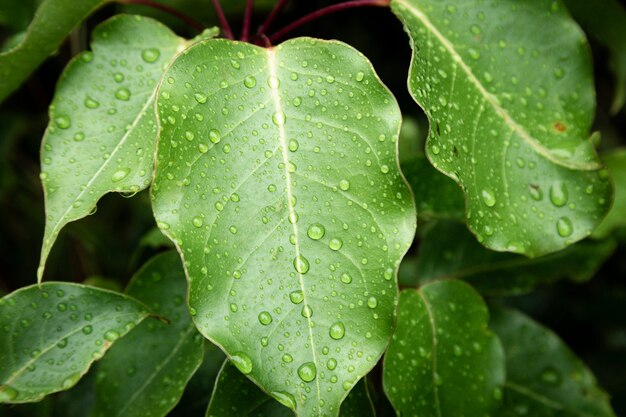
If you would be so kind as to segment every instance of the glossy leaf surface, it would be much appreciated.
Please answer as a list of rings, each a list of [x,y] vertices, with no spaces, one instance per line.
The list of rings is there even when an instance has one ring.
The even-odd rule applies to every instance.
[[[289,417],[294,415],[292,411],[265,393],[245,376],[231,362],[226,361],[218,376],[215,389],[210,403],[206,413],[206,417],[227,417],[235,415],[242,417]],[[374,412],[365,383],[362,379],[354,388],[341,406],[340,417],[375,417]]]
[[[496,417],[511,417],[523,414],[535,417],[611,417],[615,416],[609,404],[608,397],[597,385],[594,376],[582,361],[552,332],[519,312],[504,310],[497,310],[492,313],[491,327],[498,335],[505,349],[507,379],[504,392],[504,402]]]
[[[527,293],[539,285],[545,285],[567,277],[577,282],[583,282],[589,280],[613,253],[616,245],[614,240],[585,240],[556,253],[536,258],[528,258],[522,255],[495,252],[482,247],[469,232],[464,225],[453,222],[437,222],[425,235],[421,241],[414,276],[414,285],[422,285],[430,281],[453,278],[461,279],[469,283],[482,293],[492,296],[503,296]]]
[[[112,191],[134,193],[147,187],[151,183],[154,150],[157,133],[156,117],[154,111],[154,94],[167,64],[174,55],[185,47],[187,42],[156,21],[136,16],[121,15],[111,19],[96,28],[93,33],[92,52],[84,52],[73,60],[65,70],[57,86],[55,97],[50,108],[50,122],[43,140],[41,153],[42,171],[41,175],[46,201],[46,225],[38,277],[40,281],[46,259],[59,232],[65,224],[88,215],[94,210],[98,200],[105,194]]]
[[[68,35],[88,16],[103,5],[113,0],[45,0],[37,11],[22,41],[17,45],[7,51],[0,53],[0,103],[12,92],[50,55],[54,53]]]
[[[383,381],[384,390],[400,416],[437,416],[446,417],[491,415],[501,400],[505,374],[503,349],[498,339],[488,328],[488,310],[481,297],[467,283],[450,280],[425,285],[418,290],[405,290],[401,292],[398,310],[398,325],[384,360]]]
[[[589,52],[582,33],[558,2],[539,2],[528,0],[514,2],[490,0],[469,8],[466,1],[391,0],[392,9],[403,23],[412,41],[413,57],[409,79],[409,89],[414,98],[424,109],[430,121],[430,130],[426,147],[428,157],[435,167],[458,182],[466,194],[466,215],[469,226],[480,241],[489,248],[536,256],[556,251],[590,234],[608,210],[612,198],[608,178],[588,137],[595,106]]]
[[[341,402],[353,385],[373,367],[388,343],[394,324],[396,294],[395,275],[399,262],[412,240],[416,223],[412,196],[398,169],[396,149],[400,115],[395,99],[380,82],[369,63],[359,52],[339,42],[299,38],[269,49],[223,40],[208,40],[193,46],[179,56],[165,75],[156,101],[161,134],[158,144],[155,184],[152,189],[154,213],[160,228],[177,243],[184,260],[190,286],[189,303],[196,324],[203,335],[222,347],[239,369],[265,390],[303,416],[337,416]]]
[[[77,284],[50,282],[23,288],[0,299],[0,402],[18,403],[39,401],[47,394],[72,388],[87,371],[92,363],[100,358],[117,339],[125,334],[149,314],[144,305],[124,295]]]
[[[204,351],[204,339],[197,331],[188,312],[185,301],[187,287],[180,259],[176,252],[166,252],[150,260],[134,277],[126,290],[126,294],[143,302],[152,309],[153,313],[167,319],[169,323],[152,320],[142,323],[130,334],[116,345],[103,360],[98,368],[97,393],[94,417],[166,416],[179,400],[187,383],[201,363]]]
[[[610,211],[605,218],[593,232],[593,237],[606,237],[615,229],[626,226],[626,149],[622,148],[611,151],[603,155],[603,161],[609,170],[614,183],[615,193],[613,204]]]

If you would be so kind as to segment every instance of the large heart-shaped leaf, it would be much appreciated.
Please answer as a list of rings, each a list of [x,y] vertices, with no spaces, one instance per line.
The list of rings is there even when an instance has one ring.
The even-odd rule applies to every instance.
[[[587,239],[558,252],[537,258],[529,258],[522,255],[495,252],[480,246],[464,225],[453,222],[439,222],[430,228],[421,240],[412,285],[422,285],[433,280],[456,278],[468,282],[483,294],[494,296],[503,296],[527,293],[539,285],[546,285],[566,277],[578,282],[583,282],[592,278],[599,269],[615,250],[616,243],[613,239],[599,240]]]
[[[41,281],[46,257],[63,225],[92,213],[99,198],[111,191],[134,193],[147,187],[151,183],[154,150],[157,128],[154,106],[154,94],[165,67],[175,54],[185,48],[188,43],[157,21],[136,16],[115,16],[93,31],[92,52],[85,52],[70,62],[60,79],[50,110],[50,123],[43,140],[41,153],[42,169],[41,176],[45,194],[46,212],[46,224],[38,277]]]
[[[498,335],[505,349],[507,379],[504,392],[504,401],[500,410],[495,415],[499,417],[516,417],[522,415],[545,417],[614,417],[607,395],[598,386],[592,373],[585,365],[554,333],[518,312],[506,310],[494,310],[492,314],[491,326]]]
[[[23,39],[19,44],[5,52],[0,53],[0,103],[23,82],[49,55],[53,54],[75,27],[88,16],[103,5],[113,0],[45,0],[37,11]]]
[[[155,216],[161,229],[175,241],[183,257],[190,286],[189,303],[195,323],[205,336],[222,347],[239,369],[269,393],[303,416],[336,416],[341,402],[353,385],[373,367],[388,343],[394,325],[397,267],[414,236],[415,212],[411,194],[399,171],[396,152],[400,115],[396,102],[361,53],[339,42],[301,38],[268,49],[226,40],[207,40],[184,51],[170,67],[158,92],[157,109],[161,129],[158,144],[155,181],[152,190]]]
[[[204,351],[204,339],[197,331],[187,310],[185,302],[187,287],[180,259],[176,252],[167,252],[152,259],[134,276],[125,293],[143,302],[151,308],[154,313],[167,319],[168,323],[153,321],[141,323],[133,332],[118,343],[103,360],[98,369],[97,393],[94,417],[129,417],[149,415],[153,417],[167,415],[181,397],[187,383],[201,363]]]
[[[100,359],[113,342],[125,334],[149,314],[145,306],[129,297],[108,291],[76,284],[51,282],[23,288],[0,299],[0,402],[18,403],[39,401],[47,394],[71,388],[86,373],[93,361]]]
[[[505,363],[503,349],[498,339],[488,328],[488,310],[481,297],[467,284],[460,281],[448,280],[425,285],[418,290],[405,290],[401,292],[398,310],[398,326],[384,360],[383,383],[385,392],[400,416],[428,416],[447,417],[491,415],[500,403],[505,376],[504,367]]]
[[[218,376],[212,398],[206,413],[206,417],[228,417],[234,415],[241,417],[288,417],[293,416],[293,412],[266,394],[258,387],[241,373],[228,359],[224,364]],[[343,403],[341,407],[340,417],[371,417],[375,416],[372,403],[368,393],[365,380],[361,380],[354,388]]]
[[[409,80],[409,89],[414,98],[424,109],[431,123],[427,144],[427,155],[435,167],[455,180],[465,192],[467,221],[478,240],[489,248],[535,256],[556,251],[588,235],[609,209],[611,198],[610,184],[588,135],[594,112],[594,93],[588,49],[582,33],[558,2],[516,1],[479,1],[391,0],[392,9],[404,24],[412,42],[413,56]]]

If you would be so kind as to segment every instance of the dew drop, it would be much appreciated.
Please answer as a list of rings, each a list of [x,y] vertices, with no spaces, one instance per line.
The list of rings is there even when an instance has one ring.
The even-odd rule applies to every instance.
[[[100,103],[97,101],[89,97],[86,97],[84,101],[85,108],[94,109],[98,107],[99,107]]]
[[[496,199],[494,194],[492,190],[485,189],[481,191],[481,196],[485,205],[489,207],[493,207],[496,203]]]
[[[108,330],[110,331],[105,332],[104,337],[107,341],[112,342],[116,340],[120,337],[120,333],[114,330]]]
[[[213,129],[209,131],[209,139],[212,143],[216,144],[220,142],[221,138],[221,135],[219,131],[215,129]]]
[[[197,228],[201,228],[203,225],[203,221],[202,217],[198,216],[194,216],[192,220],[192,224]]]
[[[301,315],[306,318],[308,318],[312,317],[313,313],[313,309],[307,304],[308,305],[304,305],[301,311]]]
[[[566,184],[562,182],[551,186],[549,194],[551,202],[558,207],[562,207],[567,203],[568,199],[568,190]]]
[[[127,177],[130,172],[130,168],[123,168],[118,170],[112,175],[111,180],[114,182],[118,182],[122,180]]]
[[[141,56],[144,61],[148,63],[153,63],[157,61],[160,55],[160,51],[158,49],[154,48],[147,48],[142,51]]]
[[[318,240],[322,238],[325,234],[325,230],[324,226],[318,223],[315,223],[310,225],[307,231],[307,233],[308,237],[314,240]]]
[[[344,272],[343,274],[342,272],[340,279],[343,283],[348,284],[352,282],[352,278],[350,274],[346,272]]]
[[[337,363],[336,359],[332,358],[329,358],[327,362],[327,367],[329,370],[333,370],[336,369]]]
[[[124,87],[121,87],[115,92],[115,96],[118,100],[127,101],[130,99],[131,94],[129,89]]]
[[[305,382],[311,382],[316,378],[317,372],[316,365],[312,362],[306,362],[299,367],[297,372],[299,377]]]
[[[248,88],[252,88],[256,86],[256,78],[253,76],[249,75],[244,78],[244,86]]]
[[[253,365],[251,360],[249,356],[242,352],[238,352],[231,356],[231,360],[234,365],[244,374],[248,374],[252,371]]]
[[[536,201],[541,201],[543,198],[543,192],[539,185],[530,184],[529,187],[529,192],[532,198]]]
[[[304,300],[304,296],[302,291],[300,290],[295,290],[289,294],[290,301],[295,304],[299,304]]]
[[[271,395],[279,402],[289,408],[295,410],[296,406],[296,402],[294,396],[289,393],[281,391],[275,391],[270,393],[272,394]]]
[[[355,78],[357,82],[362,82],[364,78],[364,73],[360,71],[356,74]]]
[[[306,274],[309,270],[309,264],[308,260],[301,254],[294,258],[293,264],[296,271],[300,273],[301,274]]]
[[[14,400],[18,395],[18,391],[9,386],[5,385],[3,385],[1,390],[0,391],[0,403],[8,402]]]
[[[293,357],[290,354],[286,353],[282,356],[282,361],[286,363],[291,363],[293,361]]]
[[[280,84],[280,80],[277,78],[273,76],[268,78],[268,85],[271,89],[275,89],[279,88]]]
[[[55,122],[57,126],[61,129],[68,129],[71,125],[71,120],[68,116],[62,115],[55,118]]]
[[[284,125],[286,121],[286,117],[283,111],[277,111],[272,115],[272,119],[273,123],[277,126],[282,126]]]
[[[289,143],[288,148],[291,152],[295,152],[299,148],[299,144],[297,140],[293,139],[291,139]]]
[[[202,93],[195,93],[194,96],[195,100],[200,104],[202,104],[206,103],[207,99],[208,99],[206,95]]]
[[[259,322],[263,325],[269,325],[273,320],[273,319],[270,313],[266,311],[262,311],[264,312],[259,313],[258,318]]]
[[[348,180],[342,179],[344,180],[340,180],[339,184],[339,188],[344,191],[345,191],[349,190],[350,186],[350,182]]]
[[[345,327],[343,323],[341,322],[337,322],[332,325],[331,326],[329,330],[329,334],[332,339],[338,340],[343,338],[345,334]]]
[[[330,249],[336,251],[340,250],[343,245],[343,241],[341,239],[337,238],[334,238],[330,240],[329,245]]]
[[[372,296],[373,297],[369,297],[367,304],[369,308],[373,309],[377,307],[378,302],[376,298]]]
[[[572,235],[573,231],[573,225],[571,220],[567,217],[562,217],[560,218],[559,218],[556,225],[558,234],[562,237],[568,237]]]
[[[199,144],[198,145],[198,151],[203,154],[207,153],[209,149],[208,146],[208,145],[201,143]]]
[[[555,369],[551,367],[547,367],[542,371],[541,376],[541,381],[547,384],[552,385],[559,385],[561,381],[561,377],[559,373]]]

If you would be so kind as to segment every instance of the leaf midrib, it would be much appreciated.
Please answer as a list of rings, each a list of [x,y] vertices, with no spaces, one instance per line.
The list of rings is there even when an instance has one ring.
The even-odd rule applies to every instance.
[[[417,291],[417,292],[423,303],[428,317],[431,329],[432,335],[432,353],[433,379],[433,393],[437,414],[438,417],[442,416],[440,401],[439,397],[438,388],[436,381],[437,367],[437,352],[438,342],[436,332],[436,326],[432,309],[428,301],[422,292],[423,291]]]
[[[469,80],[477,89],[480,94],[484,99],[492,107],[495,112],[505,123],[510,128],[537,153],[557,165],[571,169],[586,170],[593,170],[601,168],[600,162],[586,162],[564,161],[554,156],[539,140],[535,138],[528,132],[509,114],[507,110],[500,105],[494,95],[490,93],[475,75],[471,69],[456,50],[454,46],[438,29],[430,20],[424,12],[406,0],[392,0],[395,2],[402,5],[424,24],[428,31],[434,35],[449,53],[453,59],[462,69],[466,74]]]

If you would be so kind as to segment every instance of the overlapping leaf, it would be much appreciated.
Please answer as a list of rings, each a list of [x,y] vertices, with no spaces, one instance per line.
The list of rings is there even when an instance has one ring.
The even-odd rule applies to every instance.
[[[93,361],[100,359],[109,347],[148,315],[144,305],[125,295],[76,284],[52,282],[23,288],[0,299],[0,402],[18,403],[39,401],[47,394],[71,388],[86,373]]]
[[[491,327],[498,335],[505,349],[507,380],[505,385],[503,406],[495,415],[499,417],[510,417],[524,415],[542,417],[614,417],[607,395],[598,387],[593,375],[581,360],[552,332],[520,313],[506,310],[497,310],[492,313]]]
[[[103,5],[113,0],[45,0],[37,11],[23,39],[19,44],[7,51],[0,53],[0,103],[12,92],[50,55],[55,52],[64,40],[76,26],[92,13]]]
[[[168,323],[153,321],[142,323],[129,335],[118,343],[103,360],[98,369],[97,393],[94,417],[166,416],[179,400],[187,383],[201,363],[204,351],[204,339],[197,331],[188,312],[185,301],[187,287],[179,256],[176,252],[168,252],[157,256],[147,263],[134,277],[126,291],[127,295],[134,297],[149,306],[154,313],[167,319]]]
[[[184,259],[190,285],[189,304],[199,331],[223,348],[237,367],[266,391],[303,416],[338,415],[339,406],[354,384],[374,366],[387,344],[394,325],[395,275],[400,259],[412,241],[415,225],[415,212],[410,192],[397,167],[396,148],[401,114],[394,99],[379,80],[368,61],[360,53],[341,43],[302,38],[269,49],[223,40],[204,41],[181,54],[167,72],[158,93],[157,110],[161,126],[154,186],[152,192],[155,216],[161,229],[176,242]]]
[[[594,94],[589,55],[583,34],[558,2],[514,1],[490,1],[468,5],[466,1],[392,0],[391,5],[394,12],[404,24],[413,45],[413,58],[409,80],[409,91],[424,109],[431,123],[426,153],[435,167],[455,180],[465,192],[467,222],[479,241],[489,248],[535,256],[556,251],[590,234],[608,210],[612,198],[607,172],[602,169],[593,145],[588,137],[594,111]]]
[[[605,218],[593,232],[593,237],[603,238],[607,236],[615,229],[626,226],[626,149],[620,148],[603,155],[603,160],[609,170],[615,186],[615,196],[612,208]]]
[[[226,361],[223,366],[218,377],[211,401],[206,413],[206,417],[228,417],[235,415],[242,417],[286,417],[293,416],[293,412],[266,394],[252,382],[248,379],[230,362]],[[350,393],[341,407],[340,417],[371,417],[375,416],[372,404],[368,394],[365,381],[361,380]]]
[[[426,232],[421,242],[412,284],[421,285],[434,280],[453,278],[464,280],[484,294],[495,296],[513,295],[529,292],[539,285],[549,284],[559,279],[567,277],[577,282],[581,282],[591,279],[604,262],[613,254],[616,244],[614,240],[585,240],[556,253],[536,258],[528,258],[522,255],[495,252],[487,249],[477,243],[474,237],[469,233],[464,225],[453,222],[439,222]]]
[[[157,132],[156,117],[153,110],[155,90],[170,59],[186,46],[187,42],[156,21],[136,16],[121,15],[113,18],[97,27],[93,32],[92,52],[84,52],[70,63],[61,77],[50,110],[50,123],[43,140],[41,153],[42,177],[46,200],[46,226],[38,276],[40,281],[46,259],[59,232],[64,225],[91,213],[100,197],[111,191],[133,193],[147,187],[151,183],[154,149]]]
[[[430,416],[447,417],[492,415],[501,400],[505,374],[503,349],[497,337],[487,328],[488,320],[487,308],[480,296],[466,283],[450,280],[425,285],[418,290],[405,290],[401,292],[398,316],[398,325],[384,360],[383,387],[399,416]]]

